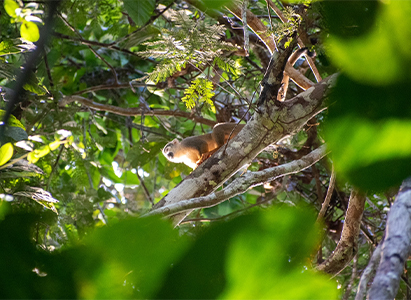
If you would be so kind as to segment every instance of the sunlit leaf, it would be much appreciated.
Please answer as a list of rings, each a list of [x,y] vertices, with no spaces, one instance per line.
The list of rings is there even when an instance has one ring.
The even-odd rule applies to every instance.
[[[41,158],[45,156],[50,153],[50,147],[47,145],[39,148],[28,154],[28,158],[27,158],[30,163],[35,163]]]
[[[17,2],[16,2],[13,0],[4,0],[4,7],[7,13],[10,17],[16,18],[17,16],[15,10],[20,7]]]
[[[9,126],[18,127],[24,130],[25,130],[25,128],[21,122],[13,115],[10,115],[8,120],[8,124]],[[4,117],[5,112],[4,110],[0,110],[0,119],[3,119]]]
[[[10,143],[6,143],[0,147],[0,166],[1,166],[8,162],[11,158],[13,154],[13,145]]]
[[[50,142],[49,146],[52,151],[58,148],[62,143],[61,141],[55,141],[51,143]]]
[[[23,22],[20,28],[20,33],[22,38],[26,40],[31,42],[35,42],[39,40],[40,36],[39,30],[37,24],[33,22],[23,21]]]

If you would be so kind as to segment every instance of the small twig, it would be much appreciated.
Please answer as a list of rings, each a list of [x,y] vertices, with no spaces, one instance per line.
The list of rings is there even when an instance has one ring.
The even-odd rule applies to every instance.
[[[4,169],[12,165],[18,161],[27,157],[29,153],[27,153],[17,158],[12,160],[5,164],[1,166],[0,165],[0,170]]]
[[[242,20],[243,24],[244,40],[244,44],[245,56],[248,57],[249,55],[249,34],[247,22],[247,14],[248,0],[243,0],[242,7]]]
[[[61,157],[62,153],[65,148],[63,145],[60,145],[60,150],[56,159],[53,165],[50,173],[49,176],[46,187],[46,190],[49,191],[49,188],[53,172],[54,172]]]
[[[101,85],[90,87],[80,91],[73,93],[73,95],[79,95],[96,91],[112,89],[130,88],[130,86],[137,87],[156,87],[156,85],[152,84],[147,84],[139,82],[133,81],[126,83],[120,83],[108,85]]]
[[[43,56],[45,64],[47,74],[49,81],[49,85],[52,87],[54,87],[54,85],[50,70],[47,57],[47,54],[44,48],[44,56]]]
[[[317,218],[317,222],[322,219],[323,219],[326,212],[332,196],[334,190],[335,180],[335,175],[334,166],[332,166],[331,176],[329,186],[327,192],[326,197],[323,203],[320,211]]]
[[[141,185],[143,188],[144,193],[147,198],[152,205],[154,205],[154,202],[148,190],[146,185],[145,184],[143,179],[138,173],[138,168],[136,174],[139,180]]]
[[[108,105],[100,103],[95,102],[86,98],[79,96],[67,96],[60,100],[59,107],[64,106],[72,102],[76,101],[87,107],[92,108],[90,109],[105,111],[124,116],[135,116],[141,114],[141,108],[137,107],[124,108],[112,105]],[[166,116],[183,117],[206,125],[213,126],[217,124],[217,122],[196,115],[188,112],[179,111],[150,109],[150,110],[145,112],[146,115],[153,116],[160,116],[158,115]]]
[[[274,27],[272,21],[271,12],[269,6],[269,4],[266,0],[267,4],[267,8],[268,16],[270,22],[271,28],[271,30],[274,30]],[[278,51],[277,45],[275,39],[274,34],[272,34],[273,41],[275,48],[276,51]]]
[[[87,162],[85,162],[84,165],[85,170],[88,177],[89,183],[91,189],[94,189],[94,186],[92,178],[88,167]],[[83,119],[83,140],[84,148],[86,151],[87,147],[86,142],[87,141],[86,130],[86,126],[85,119]],[[97,203],[97,207],[100,212],[102,216],[103,220],[104,223],[107,224],[107,218],[101,205],[99,204],[101,203]]]
[[[206,221],[214,222],[212,221],[219,221],[228,219],[234,216],[242,213],[250,209],[255,207],[260,206],[276,199],[276,198],[275,194],[273,196],[257,203],[247,206],[241,209],[235,211],[223,216],[214,218],[202,218],[190,219],[186,219],[180,223],[185,223],[197,221],[203,222]]]

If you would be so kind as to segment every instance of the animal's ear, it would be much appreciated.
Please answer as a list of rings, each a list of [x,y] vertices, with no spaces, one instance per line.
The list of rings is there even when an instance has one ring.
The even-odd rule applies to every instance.
[[[171,143],[176,144],[180,143],[179,142],[178,139],[174,139]]]

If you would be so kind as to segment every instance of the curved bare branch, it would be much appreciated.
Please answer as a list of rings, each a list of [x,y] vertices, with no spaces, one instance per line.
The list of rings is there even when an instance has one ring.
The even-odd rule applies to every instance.
[[[365,195],[355,190],[354,189],[351,193],[343,229],[341,235],[341,237],[336,248],[327,260],[325,261],[316,268],[319,270],[331,274],[336,274],[342,270],[352,259],[357,251],[357,245],[363,211],[366,197]]]

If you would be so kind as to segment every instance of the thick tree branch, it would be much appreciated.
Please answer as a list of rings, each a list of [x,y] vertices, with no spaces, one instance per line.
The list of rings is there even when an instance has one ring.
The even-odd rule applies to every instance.
[[[355,190],[354,189],[351,193],[343,229],[341,235],[341,237],[336,248],[327,260],[325,261],[316,268],[319,270],[331,274],[336,274],[342,270],[352,259],[357,251],[357,245],[363,211],[366,197],[365,195]]]
[[[378,263],[381,257],[381,253],[382,243],[380,243],[375,249],[370,260],[369,261],[367,266],[363,272],[359,283],[355,300],[363,300],[366,294],[367,288],[369,282],[372,278],[378,266]]]
[[[211,126],[214,126],[217,122],[207,119],[203,118],[191,113],[181,111],[177,111],[157,110],[155,109],[149,110],[136,107],[126,108],[106,104],[98,103],[83,97],[74,95],[75,96],[67,96],[60,100],[59,106],[64,106],[70,103],[75,101],[87,107],[95,110],[104,111],[110,112],[118,115],[127,116],[134,116],[139,115],[142,113],[149,116],[168,116],[181,117],[185,118],[190,119],[196,122]]]
[[[411,177],[404,181],[396,198],[396,200],[392,206],[388,215],[385,237],[382,247],[381,260],[373,283],[368,296],[371,299],[394,299],[397,293],[399,286],[399,281],[404,269],[404,264],[407,260],[410,251],[411,237]]]
[[[337,73],[311,88],[290,100],[283,102],[276,101],[275,98],[270,100],[267,95],[274,96],[275,92],[268,91],[260,95],[260,99],[266,97],[259,109],[239,134],[230,141],[226,149],[222,148],[210,157],[164,197],[160,202],[156,204],[155,208],[206,195],[217,189],[221,185],[236,172],[245,165],[250,163],[256,155],[269,145],[278,141],[283,138],[296,132],[302,128],[306,122],[325,108],[324,100],[328,97],[337,77]],[[185,217],[185,213],[174,218],[175,223],[177,224]],[[276,85],[274,82],[272,86]]]
[[[265,182],[272,181],[278,178],[291,174],[298,173],[322,159],[326,154],[326,146],[323,145],[302,158],[282,165],[255,172],[249,172],[231,182],[229,185],[222,190],[214,192],[206,196],[185,200],[156,209],[152,211],[147,215],[163,214],[167,216],[191,209],[210,207],[214,206],[224,201],[242,193],[246,192],[249,188],[261,185]]]

